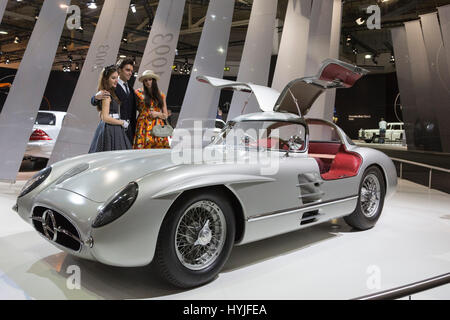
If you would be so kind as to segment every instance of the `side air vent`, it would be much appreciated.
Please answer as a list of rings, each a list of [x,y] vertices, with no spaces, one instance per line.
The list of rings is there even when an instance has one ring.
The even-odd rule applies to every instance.
[[[313,211],[305,212],[302,217],[301,221],[301,225],[304,225],[312,223],[317,221],[318,220],[317,218],[319,214],[319,210],[315,210]]]
[[[303,205],[321,202],[324,192],[319,187],[324,183],[319,174],[315,173],[307,173],[298,175],[299,184],[296,186],[300,188],[300,194],[299,198],[302,199]]]

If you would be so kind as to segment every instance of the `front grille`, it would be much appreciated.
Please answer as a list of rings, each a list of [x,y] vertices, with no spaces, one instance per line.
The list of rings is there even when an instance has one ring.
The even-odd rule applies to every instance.
[[[49,240],[75,251],[80,251],[82,243],[79,233],[73,224],[66,218],[55,210],[38,206],[34,208],[32,218],[34,228],[45,237]]]

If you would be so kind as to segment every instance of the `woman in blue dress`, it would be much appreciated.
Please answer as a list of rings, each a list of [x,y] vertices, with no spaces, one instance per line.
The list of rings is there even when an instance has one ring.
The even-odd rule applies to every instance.
[[[90,147],[89,152],[90,153],[106,151],[123,150],[131,149],[132,146],[125,132],[130,122],[120,119],[120,105],[121,103],[116,94],[115,89],[117,86],[119,77],[117,68],[113,65],[105,68],[100,76],[98,90],[105,90],[109,92],[110,96],[102,100],[101,108],[98,107],[101,120],[98,126],[93,140]]]

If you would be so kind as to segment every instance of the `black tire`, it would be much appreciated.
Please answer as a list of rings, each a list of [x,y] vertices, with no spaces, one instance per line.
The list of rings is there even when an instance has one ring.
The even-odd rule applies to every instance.
[[[380,216],[383,209],[385,195],[386,191],[384,179],[382,173],[378,167],[369,167],[364,173],[360,183],[359,190],[359,195],[357,204],[356,208],[353,213],[348,216],[344,217],[344,219],[348,225],[358,230],[366,230],[374,227]],[[373,208],[372,212],[367,212],[367,209],[362,208],[367,204],[366,200],[362,200],[362,192],[364,183],[367,178],[367,182],[372,182],[372,179],[376,179],[378,181],[379,193],[379,200],[377,208]]]
[[[154,260],[154,266],[161,277],[177,287],[184,288],[189,288],[198,286],[209,282],[215,278],[226,262],[230,254],[234,243],[235,235],[235,220],[232,207],[227,198],[220,195],[212,189],[207,191],[197,192],[190,192],[177,201],[169,211],[164,220],[159,235]],[[181,254],[177,247],[175,239],[176,232],[181,219],[187,217],[192,207],[204,203],[214,204],[223,212],[222,220],[216,220],[216,223],[224,220],[226,228],[223,232],[225,236],[222,247],[216,251],[217,254],[210,264],[198,270],[194,270],[183,264],[177,253]],[[194,236],[188,236],[180,237],[178,241],[193,241]],[[207,245],[197,244],[197,248],[206,248]],[[200,239],[199,234],[200,230],[196,230],[197,238],[197,242]],[[188,227],[185,232],[190,232],[192,228]],[[215,240],[210,239],[210,244]],[[216,237],[219,234],[213,233]]]

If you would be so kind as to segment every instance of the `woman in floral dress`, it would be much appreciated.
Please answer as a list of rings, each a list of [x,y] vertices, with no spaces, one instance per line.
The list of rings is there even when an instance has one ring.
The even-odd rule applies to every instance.
[[[164,125],[168,115],[165,95],[161,92],[159,90],[157,83],[159,76],[155,74],[152,70],[146,70],[138,80],[143,83],[143,88],[138,89],[135,91],[138,99],[138,107],[139,115],[137,120],[135,138],[134,137],[133,149],[159,149],[170,148],[168,138],[166,137],[156,137],[152,135],[152,129],[156,124]]]

